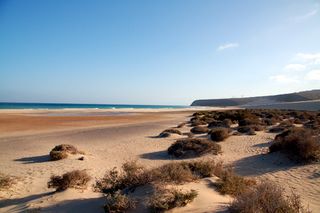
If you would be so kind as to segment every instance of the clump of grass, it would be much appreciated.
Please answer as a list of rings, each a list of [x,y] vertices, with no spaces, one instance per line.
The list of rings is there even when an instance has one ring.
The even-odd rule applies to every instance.
[[[111,194],[115,193],[118,191],[133,191],[136,187],[144,185],[151,183],[157,183],[161,184],[166,183],[172,183],[179,184],[187,182],[193,181],[200,178],[209,177],[221,173],[222,167],[222,163],[216,163],[212,160],[204,161],[189,161],[177,162],[169,163],[159,167],[148,170],[141,166],[136,163],[136,161],[126,162],[119,171],[115,168],[108,171],[104,177],[96,182],[95,188],[99,191],[104,193]]]
[[[194,136],[194,134],[190,132],[186,132],[188,133],[183,133],[183,135],[187,136],[189,138],[193,138]]]
[[[281,151],[286,153],[300,161],[305,162],[311,162],[320,160],[320,144],[314,136],[310,130],[302,128],[293,128],[282,133],[276,136],[274,142],[269,148],[269,152]]]
[[[190,131],[194,134],[201,134],[206,133],[210,130],[206,127],[204,126],[197,126],[193,127]]]
[[[278,126],[274,127],[273,127],[269,129],[269,132],[272,133],[278,133],[282,132],[286,130],[286,128]]]
[[[98,191],[100,191],[104,193],[114,193],[120,190],[126,189],[131,190],[138,186],[144,185],[151,182],[152,181],[152,177],[151,173],[147,172],[147,170],[136,162],[137,161],[129,161],[131,162],[127,162],[122,165],[122,169],[119,171],[116,167],[111,170],[108,171],[102,179],[97,181],[95,187]]]
[[[220,145],[206,139],[192,138],[185,138],[187,139],[182,139],[178,140],[174,143],[168,148],[168,154],[177,157],[186,157],[199,156],[210,153],[215,154],[216,154],[220,153],[221,149]]]
[[[77,148],[72,145],[68,144],[61,144],[56,146],[51,150],[49,155],[51,160],[60,160],[68,157],[68,154],[84,154],[84,152],[77,150]]]
[[[169,128],[171,129],[167,129],[160,133],[159,136],[159,137],[163,136],[162,137],[165,135],[175,134],[182,135],[182,132],[179,130],[175,128]]]
[[[178,124],[176,128],[180,128],[184,127],[187,123],[188,122],[183,122],[179,124]]]
[[[106,203],[104,207],[105,212],[108,213],[122,213],[130,209],[134,209],[136,206],[136,202],[132,199],[125,195],[118,192],[113,194],[108,194],[106,197]]]
[[[154,195],[150,198],[148,202],[151,212],[156,212],[154,213],[163,212],[176,207],[181,207],[185,206],[196,198],[198,194],[197,191],[193,190],[188,191],[184,191],[177,189],[173,188],[169,189],[164,188],[160,188],[155,191]]]
[[[257,125],[261,123],[261,121],[259,120],[257,116],[249,116],[251,117],[247,117],[238,121],[239,126],[244,126],[253,125]]]
[[[216,128],[210,131],[210,136],[211,140],[218,142],[222,141],[229,137],[228,129],[226,128]]]
[[[15,182],[15,178],[11,176],[0,173],[0,190],[5,190],[10,188]]]
[[[197,120],[192,120],[191,122],[191,126],[208,125],[207,124],[207,122],[201,120],[195,119]]]
[[[294,121],[288,120],[282,120],[284,121],[280,122],[278,126],[281,127],[287,128],[291,128],[294,127],[293,122]]]
[[[221,163],[216,163],[212,160],[205,161],[200,160],[196,161],[191,161],[175,162],[166,164],[160,167],[154,169],[150,171],[153,177],[153,181],[161,183],[174,183],[181,184],[179,183],[189,182],[201,178],[210,177],[220,172],[222,165]]]
[[[192,181],[196,179],[192,172],[189,168],[187,164],[177,163],[169,163],[154,169],[149,173],[151,173],[153,177],[153,181],[161,183],[176,183],[178,184]]]
[[[164,138],[169,137],[172,135],[168,132],[162,132],[157,136],[160,138]]]
[[[250,187],[256,184],[256,182],[252,179],[243,178],[243,177],[237,175],[230,169],[224,169],[226,170],[222,170],[222,172],[217,176],[220,178],[216,184],[218,191],[223,194],[228,194],[234,196],[236,196],[244,192]]]
[[[48,183],[48,188],[54,188],[58,191],[62,191],[67,189],[68,188],[85,189],[87,185],[87,184],[91,179],[91,178],[87,173],[85,170],[73,170],[75,171],[68,172],[64,174],[61,176],[55,176],[57,175],[51,176],[51,177]]]
[[[305,209],[301,203],[300,197],[293,193],[288,197],[285,196],[283,188],[274,184],[275,183],[267,182],[265,181],[255,186],[250,188],[244,192],[240,194],[236,195],[234,200],[229,207],[230,211],[233,213],[271,213],[275,212],[298,213],[305,213],[310,212]]]

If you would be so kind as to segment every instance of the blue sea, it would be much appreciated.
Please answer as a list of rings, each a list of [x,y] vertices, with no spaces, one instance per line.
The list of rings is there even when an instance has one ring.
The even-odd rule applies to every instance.
[[[4,102],[0,102],[0,109],[167,109],[165,108],[172,109],[187,108],[188,106],[166,105],[142,105],[110,104],[81,104],[59,103],[16,103]]]

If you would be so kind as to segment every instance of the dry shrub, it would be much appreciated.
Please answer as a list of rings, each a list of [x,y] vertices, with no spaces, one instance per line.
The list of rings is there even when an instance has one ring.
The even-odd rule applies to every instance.
[[[293,193],[288,197],[285,196],[283,188],[274,184],[275,183],[267,182],[265,181],[255,186],[250,188],[244,192],[236,196],[234,201],[231,204],[229,208],[232,213],[277,213],[305,213],[309,212],[303,206],[300,199],[297,195]]]
[[[220,153],[221,149],[220,145],[206,139],[194,138],[185,138],[187,139],[182,139],[178,140],[174,143],[168,148],[168,154],[177,157],[186,157],[199,156],[210,153],[215,154],[216,154]]]
[[[54,147],[50,152],[50,159],[53,160],[60,160],[68,157],[68,154],[84,154],[84,152],[77,150],[77,148],[72,145],[68,144],[62,144]]]
[[[273,118],[265,118],[263,120],[262,118],[262,122],[266,125],[268,126],[275,125],[277,123],[277,119]]]
[[[188,164],[189,169],[190,169],[194,176],[202,178],[209,177],[216,175],[216,176],[220,175],[222,170],[223,170],[223,164],[221,161],[217,163],[216,163],[212,160],[202,161],[204,160],[197,160],[199,161],[181,162],[181,164]]]
[[[196,198],[198,194],[195,190],[185,191],[183,191],[178,189],[170,188],[172,189],[160,188],[155,191],[154,195],[150,198],[148,202],[151,212],[164,212],[170,209],[177,207],[181,207],[186,205],[191,202]]]
[[[225,169],[227,170],[222,170],[222,172],[217,176],[220,178],[216,184],[218,191],[223,194],[228,194],[234,196],[236,196],[244,192],[250,187],[256,184],[256,182],[252,179],[243,178],[243,177],[237,175],[230,169]]]
[[[168,133],[182,135],[181,131],[177,129],[173,128],[168,129],[164,130],[161,134],[160,132],[160,136],[162,133]]]
[[[255,132],[255,130],[252,126],[252,125],[248,126],[239,126],[237,129],[238,132],[243,133],[249,135],[253,135],[257,134]]]
[[[136,162],[137,161],[129,161],[131,162],[127,162],[122,165],[122,169],[119,171],[116,167],[111,170],[107,171],[105,175],[102,179],[97,181],[95,187],[98,191],[100,191],[104,193],[110,193],[112,194],[120,190],[126,189],[131,190],[138,186],[144,185],[151,182],[152,181],[152,177],[151,173],[147,172],[147,170]]]
[[[181,128],[185,126],[187,123],[188,122],[182,122],[184,123],[179,123],[181,124],[177,125],[177,128]]]
[[[201,178],[210,177],[219,173],[222,168],[222,163],[216,163],[212,160],[205,161],[201,160],[196,161],[191,161],[175,162],[166,164],[160,167],[153,169],[151,172],[154,181],[162,183],[180,183],[189,182]]]
[[[134,209],[135,207],[135,201],[130,198],[127,196],[118,192],[113,194],[108,194],[106,197],[106,203],[104,207],[105,212],[108,213],[122,213],[130,209]]]
[[[241,126],[256,125],[260,124],[262,122],[257,118],[259,117],[256,117],[252,116],[254,117],[249,117],[242,119],[238,121],[240,127]]]
[[[179,184],[187,182],[193,181],[200,178],[210,177],[214,175],[221,174],[222,168],[222,163],[220,162],[216,163],[212,160],[205,161],[199,160],[201,161],[191,161],[175,162],[169,163],[159,167],[148,170],[144,168],[139,165],[134,161],[125,163],[120,171],[115,168],[107,172],[105,176],[100,180],[97,181],[95,187],[98,191],[109,194],[113,194],[119,191],[133,191],[136,187],[148,184],[153,182],[161,184],[168,183],[172,183]]]
[[[286,128],[290,128],[294,127],[293,121],[289,120],[282,120],[284,121],[280,122],[278,126],[281,127]]]
[[[210,136],[211,140],[219,142],[224,140],[228,137],[229,137],[228,129],[226,128],[216,128],[210,131]]]
[[[230,127],[232,123],[231,124],[226,120],[230,120],[228,119],[226,119],[222,121],[218,120],[215,120],[209,123],[208,127],[210,128],[214,128],[221,127],[228,128]]]
[[[11,176],[0,173],[0,190],[5,190],[10,188],[15,182],[15,178]]]
[[[161,132],[158,137],[161,138],[165,138],[170,136],[171,134],[168,132]]]
[[[196,126],[194,127],[193,127],[190,131],[195,134],[201,134],[206,133],[210,130],[206,127],[202,126]]]
[[[269,132],[272,133],[278,133],[282,132],[286,130],[286,128],[278,126],[274,127],[273,127],[269,129]]]
[[[320,159],[320,143],[317,138],[313,136],[311,131],[307,129],[301,128],[293,128],[282,133],[276,136],[273,144],[269,148],[269,152],[281,151],[289,154],[293,157],[300,161],[306,162],[319,161]]]
[[[191,122],[191,126],[207,125],[207,122],[200,120],[192,120]]]
[[[187,164],[177,163],[170,163],[154,169],[149,173],[153,175],[152,176],[154,181],[162,183],[176,183],[178,184],[192,181],[196,179],[192,172],[189,168]]]
[[[190,132],[186,132],[188,133],[183,133],[183,135],[187,136],[189,138],[193,138],[194,136],[194,134]]]
[[[68,172],[64,174],[61,176],[51,176],[50,180],[48,183],[48,188],[54,188],[58,191],[67,190],[65,189],[69,188],[85,189],[87,185],[87,184],[91,179],[91,177],[87,174],[85,170],[73,170],[75,171]]]

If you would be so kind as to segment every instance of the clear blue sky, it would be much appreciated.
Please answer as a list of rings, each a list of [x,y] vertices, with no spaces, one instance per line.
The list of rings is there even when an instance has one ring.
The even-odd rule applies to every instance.
[[[127,0],[101,1],[89,0],[0,0],[0,101],[104,103],[151,104],[190,104],[194,99],[209,98],[223,98],[274,94],[320,88],[320,1],[306,0],[224,1],[169,0],[139,1]]]

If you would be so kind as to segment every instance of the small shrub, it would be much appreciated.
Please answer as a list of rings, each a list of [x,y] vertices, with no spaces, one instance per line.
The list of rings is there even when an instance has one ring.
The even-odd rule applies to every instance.
[[[54,188],[58,191],[66,190],[68,188],[73,188],[82,189],[86,188],[87,184],[91,179],[91,177],[87,174],[85,170],[73,170],[75,171],[68,172],[64,174],[61,176],[51,176],[50,180],[48,183],[48,188]]]
[[[201,178],[210,177],[214,175],[219,174],[222,168],[222,163],[216,163],[212,160],[206,161],[201,160],[197,161],[193,161],[185,162],[187,161],[169,163],[162,166],[154,169],[150,171],[153,177],[154,181],[162,183],[174,183],[181,184],[179,183],[189,182]]]
[[[270,182],[262,182],[262,183],[250,188],[244,192],[237,195],[234,200],[229,207],[230,211],[233,213],[270,213],[277,212],[282,213],[280,212],[293,213],[305,213],[309,212],[302,206],[300,198],[296,195],[292,193],[292,195],[288,197],[285,196],[284,191],[281,187],[274,184]]]
[[[134,209],[135,207],[135,201],[130,198],[127,196],[118,192],[113,194],[108,194],[106,197],[106,203],[104,207],[105,212],[108,213],[122,213],[130,209]]]
[[[182,139],[178,140],[168,148],[168,154],[177,157],[184,157],[199,156],[210,153],[214,154],[218,154],[221,150],[221,146],[217,144],[210,141],[206,139],[192,138],[185,138],[187,139]]]
[[[219,177],[220,179],[216,184],[218,191],[223,194],[228,194],[234,196],[236,196],[244,192],[250,187],[256,184],[256,182],[255,181],[251,179],[247,179],[237,175],[231,170],[229,169],[230,170],[225,170],[222,172],[221,173]]]
[[[179,123],[181,124],[177,125],[177,128],[181,128],[185,126],[187,123],[188,122],[182,122],[184,123]]]
[[[168,129],[164,130],[161,134],[160,132],[160,136],[162,133],[168,133],[182,135],[181,131],[177,129],[173,128]]]
[[[189,138],[193,138],[194,136],[194,134],[190,132],[186,132],[188,133],[183,133],[183,135],[185,135]]]
[[[161,138],[171,137],[169,136],[172,135],[168,132],[161,132],[158,137]]]
[[[57,160],[59,160],[67,158],[68,156],[67,152],[63,151],[51,151],[50,154],[50,159],[54,161]]]
[[[277,120],[273,118],[265,118],[261,121],[266,125],[268,126],[275,125],[277,122]]]
[[[224,122],[219,120],[215,120],[211,122],[210,122],[208,126],[209,128],[213,128],[222,127],[228,128],[231,126],[229,126]]]
[[[77,150],[73,145],[65,144],[61,144],[56,146],[51,150],[49,155],[51,160],[60,160],[68,157],[68,154],[85,154],[82,152]]]
[[[164,212],[170,209],[177,207],[181,207],[186,205],[191,202],[196,198],[198,194],[195,190],[185,191],[185,192],[181,190],[175,189],[168,189],[160,188],[162,189],[157,189],[153,196],[149,199],[148,203],[151,210],[151,212]]]
[[[250,135],[254,135],[256,134],[254,128],[251,126],[239,126],[237,129],[238,132]]]
[[[95,189],[104,193],[112,193],[110,194],[117,192],[118,190],[122,190],[126,189],[131,190],[138,186],[140,186],[151,182],[152,181],[152,177],[150,173],[148,173],[146,169],[140,165],[135,161],[131,161],[123,164],[121,170],[119,171],[116,167],[106,172],[105,176],[100,180],[97,181],[95,185]]]
[[[238,121],[240,127],[241,126],[256,125],[260,124],[262,122],[256,117],[252,117],[250,118],[245,118]]]
[[[210,136],[211,140],[219,142],[224,140],[228,137],[229,137],[228,129],[226,128],[216,128],[210,131]]]
[[[294,121],[289,120],[285,120],[281,122],[280,122],[278,126],[281,127],[287,128],[291,128],[294,127],[293,122]]]
[[[2,190],[9,189],[15,182],[15,178],[8,175],[7,175],[0,173],[0,190]]]
[[[207,125],[207,122],[200,120],[193,120],[195,121],[191,121],[191,126]]]
[[[193,127],[190,131],[195,134],[201,134],[206,133],[210,130],[206,127],[202,126],[196,126],[194,127]]]
[[[273,144],[269,148],[269,152],[281,151],[285,152],[289,154],[293,157],[295,157],[299,160],[307,162],[318,161],[320,160],[320,143],[317,138],[313,136],[311,131],[307,129],[301,128],[295,128],[286,131],[276,136]]]
[[[178,184],[195,180],[196,178],[186,163],[169,163],[154,169],[150,172],[152,175],[154,181],[162,183],[176,183]]]
[[[282,132],[286,130],[286,128],[278,126],[271,128],[269,130],[270,133],[278,133]]]
[[[200,161],[182,162],[180,164],[187,163],[190,170],[192,171],[193,175],[201,178],[210,177],[214,175],[218,176],[221,172],[223,169],[222,164],[223,166],[222,162],[215,163],[213,160],[206,160],[208,161],[198,160]]]

